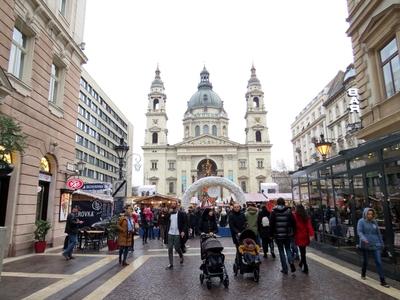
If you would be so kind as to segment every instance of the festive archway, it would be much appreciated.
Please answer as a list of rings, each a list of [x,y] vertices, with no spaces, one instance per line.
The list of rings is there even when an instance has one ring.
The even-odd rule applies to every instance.
[[[225,178],[221,177],[213,176],[208,176],[210,177],[205,177],[198,180],[191,185],[185,192],[182,197],[182,206],[187,207],[190,205],[190,200],[194,193],[201,191],[201,189],[205,187],[218,186],[225,188],[235,195],[236,199],[240,204],[244,204],[246,201],[245,196],[241,188],[237,185],[231,181]]]

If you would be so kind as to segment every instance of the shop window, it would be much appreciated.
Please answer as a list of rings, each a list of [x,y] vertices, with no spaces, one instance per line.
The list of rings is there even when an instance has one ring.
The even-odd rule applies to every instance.
[[[386,94],[387,99],[388,98],[400,91],[400,60],[396,37],[385,46],[379,51],[381,64]]]

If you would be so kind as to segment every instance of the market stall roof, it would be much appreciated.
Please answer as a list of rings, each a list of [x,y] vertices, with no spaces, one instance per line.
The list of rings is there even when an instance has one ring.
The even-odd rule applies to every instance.
[[[263,194],[259,193],[246,193],[244,194],[245,196],[246,202],[264,202],[268,201]]]
[[[79,197],[77,198],[90,197],[91,199],[95,199],[103,201],[112,203],[113,201],[113,197],[108,195],[95,193],[91,193],[85,192],[81,190],[77,190],[73,192],[72,195],[76,195]]]
[[[153,194],[155,195],[146,196],[142,196],[130,197],[129,196],[128,201],[130,200],[136,203],[151,204],[151,202],[154,202],[155,205],[158,202],[165,203],[169,203],[172,201],[179,201],[179,199],[174,197],[164,195],[160,194]]]

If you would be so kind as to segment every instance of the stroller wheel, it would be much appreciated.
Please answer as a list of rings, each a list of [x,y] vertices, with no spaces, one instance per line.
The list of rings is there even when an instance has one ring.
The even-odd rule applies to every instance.
[[[235,276],[237,276],[238,272],[238,268],[235,262],[233,265],[233,271]]]
[[[229,280],[227,276],[223,281],[223,284],[225,288],[228,288],[229,284]]]
[[[204,274],[201,273],[199,277],[201,285],[202,283],[203,285],[204,279]]]
[[[207,280],[206,283],[207,289],[211,289],[212,285],[211,280]]]
[[[254,280],[255,282],[259,282],[259,271],[260,273],[259,268],[256,268],[254,271]]]

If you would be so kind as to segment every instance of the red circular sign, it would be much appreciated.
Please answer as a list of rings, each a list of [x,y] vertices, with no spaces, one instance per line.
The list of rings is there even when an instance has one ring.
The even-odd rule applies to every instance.
[[[78,178],[70,178],[66,183],[67,187],[73,190],[77,190],[82,188],[84,184],[83,180],[82,180]]]

